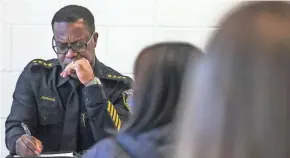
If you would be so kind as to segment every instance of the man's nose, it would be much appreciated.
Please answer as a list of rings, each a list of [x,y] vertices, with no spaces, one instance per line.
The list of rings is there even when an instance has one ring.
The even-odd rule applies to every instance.
[[[70,48],[66,54],[67,59],[68,58],[72,58],[77,56],[79,54]]]

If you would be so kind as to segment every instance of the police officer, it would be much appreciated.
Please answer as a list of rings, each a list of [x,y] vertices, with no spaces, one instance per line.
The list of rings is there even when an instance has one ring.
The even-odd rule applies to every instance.
[[[57,55],[57,59],[44,60],[40,59],[33,60],[26,65],[17,82],[13,97],[13,101],[10,113],[6,121],[6,146],[12,154],[17,154],[21,156],[34,156],[42,152],[54,152],[67,151],[80,152],[85,150],[101,139],[109,135],[106,129],[119,129],[127,121],[129,113],[128,103],[129,93],[132,81],[130,78],[122,75],[116,71],[100,62],[95,55],[95,48],[97,43],[98,35],[95,31],[93,14],[87,9],[81,6],[74,5],[70,5],[62,8],[55,14],[52,20],[52,28],[53,32],[52,45],[53,49]],[[27,136],[21,125],[22,122],[27,125],[31,133],[32,137]]]

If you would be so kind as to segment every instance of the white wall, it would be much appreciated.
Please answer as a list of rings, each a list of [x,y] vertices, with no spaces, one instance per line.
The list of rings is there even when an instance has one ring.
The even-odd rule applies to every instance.
[[[54,13],[63,6],[69,4],[80,4],[89,8],[95,16],[96,26],[96,30],[100,35],[99,42],[97,48],[97,55],[100,60],[124,74],[131,75],[132,71],[132,65],[139,50],[145,46],[154,42],[166,40],[179,40],[188,41],[202,48],[203,48],[209,34],[216,28],[216,21],[228,8],[238,1],[236,0],[1,0],[0,8],[2,15],[1,24],[2,28],[0,32],[1,40],[1,57],[0,61],[1,89],[0,93],[1,109],[0,119],[1,135],[0,145],[2,158],[7,152],[4,141],[4,122],[10,110],[12,99],[12,95],[18,75],[29,61],[34,58],[42,58],[46,59],[56,57],[51,47],[51,42],[52,34],[50,22]]]

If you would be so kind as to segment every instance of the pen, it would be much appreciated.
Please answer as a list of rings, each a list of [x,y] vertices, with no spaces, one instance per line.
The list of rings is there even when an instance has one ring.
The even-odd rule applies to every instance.
[[[28,128],[25,123],[22,122],[21,125],[23,128],[25,132],[28,136],[31,141],[34,141],[32,139],[30,130]]]
[[[31,133],[26,124],[22,122],[21,125],[23,128],[25,132],[28,136],[31,141],[35,143],[32,138]],[[39,154],[36,155],[39,156]]]

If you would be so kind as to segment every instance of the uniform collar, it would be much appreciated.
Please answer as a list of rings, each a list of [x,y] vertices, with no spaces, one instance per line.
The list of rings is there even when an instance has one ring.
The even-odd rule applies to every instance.
[[[58,74],[57,79],[58,77],[57,87],[59,87],[66,83],[70,78],[71,77],[62,78],[64,77],[61,77],[58,73],[57,76]]]
[[[98,59],[95,57],[95,64],[93,68],[94,74],[96,77],[100,78],[102,73],[101,69],[101,65]]]
[[[60,74],[62,72],[62,68],[60,65],[60,69],[57,74],[57,87],[60,87],[61,86],[71,79],[74,79],[69,76],[65,78],[61,77]],[[98,59],[95,56],[95,64],[93,68],[94,74],[96,77],[100,78],[102,75],[101,67],[100,67],[101,65]]]

